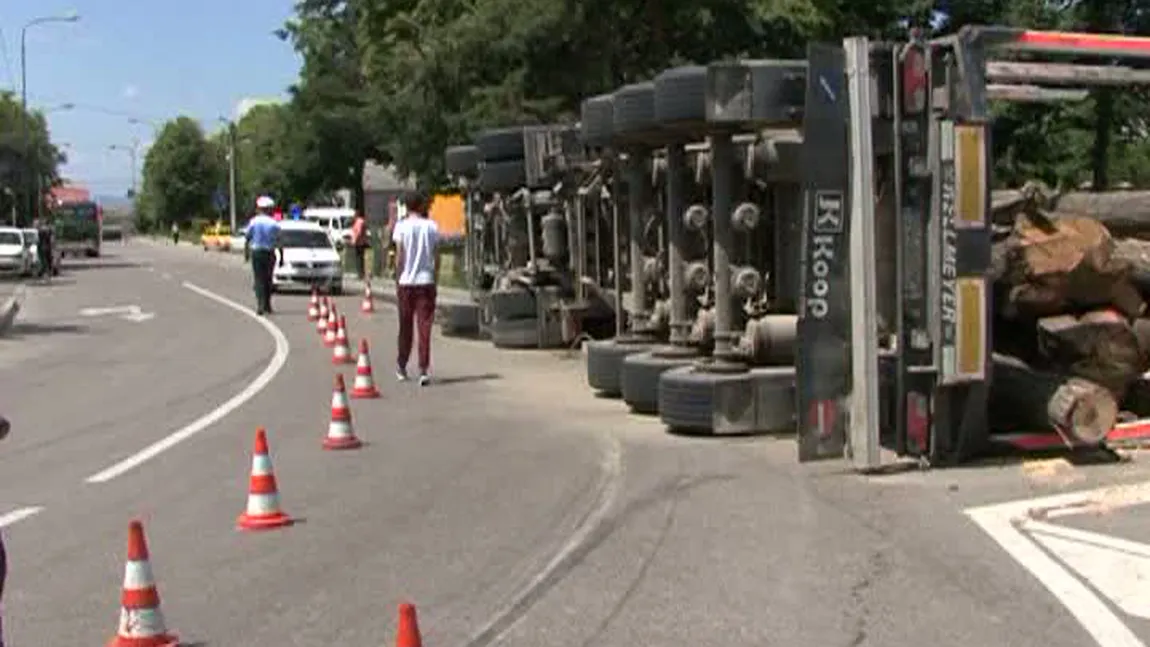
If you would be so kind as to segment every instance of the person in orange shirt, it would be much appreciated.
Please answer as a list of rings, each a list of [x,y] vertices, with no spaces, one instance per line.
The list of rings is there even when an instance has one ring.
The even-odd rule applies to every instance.
[[[357,213],[353,221],[351,231],[351,246],[354,254],[356,270],[360,280],[365,280],[366,276],[366,265],[365,263],[366,251],[369,245],[367,225],[366,220],[362,214]]]

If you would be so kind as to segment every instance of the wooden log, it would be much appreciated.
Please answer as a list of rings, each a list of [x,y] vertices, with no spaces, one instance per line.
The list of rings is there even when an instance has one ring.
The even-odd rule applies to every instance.
[[[1115,254],[1116,245],[1105,227],[1093,219],[1080,217],[1048,220],[1040,214],[1024,214],[1019,216],[1009,234],[998,238],[992,245],[991,274],[996,280],[1003,314],[1008,318],[1036,318],[1104,307],[1116,307],[1129,318],[1139,317],[1147,306],[1140,293],[1129,280],[1130,265]]]
[[[1040,319],[1037,324],[1037,343],[1039,355],[1044,360],[1040,367],[1054,372],[1083,378],[1109,389],[1119,401],[1124,397],[1131,383],[1138,379],[1145,370],[1146,355],[1133,328],[1122,314],[1112,309],[1091,311],[1082,315],[1060,315]]]
[[[1119,407],[1113,394],[1105,388],[1086,379],[1035,370],[1020,360],[995,353],[993,360],[993,378],[990,388],[991,420],[995,422],[996,431],[1025,431],[1054,430],[1068,440],[1088,445],[1099,445],[1118,421]]]
[[[1097,219],[1116,236],[1127,236],[1150,238],[1150,191],[1140,190],[1128,190],[1093,193],[1076,191],[1049,198],[1046,205],[1054,218],[1085,215]],[[1001,190],[992,192],[992,217],[995,222],[1006,223],[1012,222],[1025,198],[1021,190]]]

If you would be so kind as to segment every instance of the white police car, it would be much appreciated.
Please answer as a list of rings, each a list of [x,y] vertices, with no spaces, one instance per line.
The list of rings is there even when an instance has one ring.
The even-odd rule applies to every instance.
[[[277,255],[273,275],[273,289],[277,291],[293,288],[304,288],[309,289],[313,286],[336,295],[343,293],[343,274],[341,258],[327,232],[315,222],[284,220],[280,223],[279,246],[281,251]]]

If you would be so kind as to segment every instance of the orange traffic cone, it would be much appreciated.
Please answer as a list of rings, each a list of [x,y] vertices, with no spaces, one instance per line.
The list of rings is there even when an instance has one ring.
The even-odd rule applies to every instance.
[[[367,339],[360,339],[356,371],[351,394],[352,399],[363,399],[380,398],[380,393],[374,381]]]
[[[373,296],[370,284],[366,282],[365,287],[365,291],[363,300],[361,304],[361,312],[369,314],[375,311],[373,300]]]
[[[265,429],[261,427],[256,430],[249,489],[249,495],[245,512],[238,517],[237,525],[240,530],[260,530],[276,528],[291,525],[294,521],[280,509],[278,490],[268,446]]]
[[[319,334],[323,334],[326,330],[327,326],[327,321],[329,317],[329,301],[328,297],[325,297],[320,301],[318,317],[316,321],[316,329]]]
[[[127,556],[122,592],[121,611],[117,635],[107,643],[107,647],[176,647],[179,642],[176,636],[167,631],[160,607],[160,599],[154,580],[142,524],[139,520],[132,520],[129,525]]]
[[[319,318],[319,300],[317,288],[313,288],[311,294],[309,305],[307,311],[307,320],[314,322]]]
[[[352,424],[352,419],[346,393],[344,380],[342,374],[336,374],[331,402],[331,418],[327,435],[323,443],[324,449],[333,450],[355,449],[361,447],[362,443],[355,435]]]
[[[416,608],[413,604],[407,603],[401,603],[398,608],[399,614],[397,626],[397,631],[395,647],[422,647],[422,641],[418,623]]]
[[[323,342],[326,347],[330,348],[335,346],[337,338],[338,324],[338,315],[334,303],[329,308],[329,312],[323,337]]]
[[[355,361],[351,355],[346,332],[346,321],[345,317],[340,315],[336,335],[336,340],[333,349],[332,364],[351,364]]]

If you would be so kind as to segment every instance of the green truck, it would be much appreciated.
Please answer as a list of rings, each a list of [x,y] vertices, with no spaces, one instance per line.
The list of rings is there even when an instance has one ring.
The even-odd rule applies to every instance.
[[[103,214],[100,205],[93,201],[81,201],[62,204],[52,210],[52,219],[55,238],[55,243],[63,256],[76,256],[99,257],[101,252],[102,228]]]

